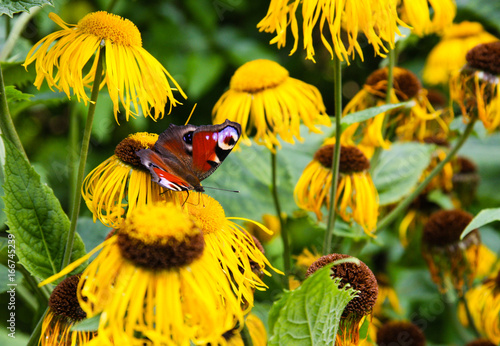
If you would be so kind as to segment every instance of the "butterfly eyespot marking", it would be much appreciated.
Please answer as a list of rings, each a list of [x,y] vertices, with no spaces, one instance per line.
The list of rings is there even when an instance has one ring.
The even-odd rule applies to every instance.
[[[234,128],[230,126],[229,126],[225,128],[219,133],[218,139],[218,143],[219,147],[223,150],[228,150],[232,149],[235,145],[239,138],[239,134],[237,130]]]
[[[183,139],[186,144],[191,145],[192,145],[193,135],[193,131],[191,131],[184,134]]]

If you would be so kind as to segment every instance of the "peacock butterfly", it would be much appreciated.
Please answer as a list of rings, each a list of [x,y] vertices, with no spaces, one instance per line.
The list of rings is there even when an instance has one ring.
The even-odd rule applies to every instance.
[[[205,191],[200,182],[216,170],[234,147],[241,136],[241,125],[227,120],[222,124],[216,125],[204,125],[200,126],[190,125],[179,126],[172,124],[161,134],[152,149],[142,149],[136,152],[144,166],[149,169],[153,180],[161,186],[174,191],[187,191],[192,190],[200,192]]]

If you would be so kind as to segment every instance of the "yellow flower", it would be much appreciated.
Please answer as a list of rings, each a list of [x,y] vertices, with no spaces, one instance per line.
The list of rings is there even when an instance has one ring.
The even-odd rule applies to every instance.
[[[245,323],[248,329],[253,346],[267,346],[267,333],[264,325],[260,319],[254,314],[250,314],[245,318]],[[236,328],[232,330],[225,333],[224,337],[227,343],[227,346],[245,346],[239,330]]]
[[[491,342],[496,345],[500,343],[500,321],[499,317],[500,313],[500,275],[498,274],[494,278],[486,280],[483,284],[468,291],[465,296],[474,323],[480,335],[486,336]]]
[[[407,23],[412,27],[412,32],[419,36],[421,36],[433,33],[440,33],[451,25],[456,14],[456,5],[454,0],[399,0],[399,5],[402,20]],[[431,16],[431,12],[429,6],[432,7],[432,19]]]
[[[181,203],[185,200],[177,194],[160,186],[152,180],[150,172],[142,166],[140,159],[135,153],[141,149],[152,149],[159,135],[143,132],[130,135],[119,143],[115,149],[115,154],[106,160],[89,173],[83,182],[82,195],[95,220],[99,219],[105,226],[117,228],[126,216],[137,208],[156,201],[177,200]]]
[[[299,36],[299,24],[297,18],[301,16],[303,21],[302,26],[303,45],[307,55],[306,58],[314,61],[315,52],[313,38],[313,31],[317,27],[323,44],[333,58],[334,54],[342,61],[348,61],[350,57],[354,58],[357,52],[363,60],[363,53],[358,38],[358,34],[364,34],[368,42],[373,48],[376,55],[384,56],[387,51],[386,43],[393,48],[396,34],[401,35],[397,25],[408,26],[398,18],[396,2],[392,0],[379,0],[375,1],[365,0],[352,1],[336,0],[322,0],[318,1],[308,0],[271,0],[267,15],[257,25],[260,31],[276,33],[270,44],[276,43],[279,48],[284,47],[286,43],[287,29],[289,25],[294,38],[294,45],[289,55],[297,51]],[[297,13],[301,4],[301,14]],[[342,35],[346,34],[345,41]]]
[[[74,275],[67,278],[57,285],[51,294],[49,301],[49,309],[43,321],[39,343],[40,346],[64,345],[73,346],[86,344],[95,334],[94,332],[84,331],[71,331],[71,328],[78,322],[86,318],[86,314],[80,307],[77,297],[77,287],[80,279],[80,275]]]
[[[205,252],[212,262],[220,263],[222,270],[230,281],[234,292],[238,299],[244,303],[246,313],[253,305],[253,295],[254,289],[263,290],[267,288],[261,278],[263,274],[272,275],[265,269],[266,265],[276,271],[263,254],[263,248],[243,228],[226,217],[223,208],[216,200],[205,194],[192,194],[185,204],[188,214],[197,221],[204,235],[206,245]],[[262,224],[262,228],[267,229]]]
[[[78,301],[89,318],[100,314],[97,336],[91,341],[90,345],[166,345],[184,345],[222,342],[222,334],[244,320],[241,302],[234,294],[233,284],[206,249],[204,237],[197,220],[188,215],[180,206],[170,203],[151,204],[138,208],[128,216],[116,233],[92,252],[40,284],[53,281],[79,265],[97,250],[102,250],[94,261],[83,272],[78,288]]]
[[[500,127],[500,64],[498,64],[500,57],[500,41],[483,44],[478,45],[469,51],[466,56],[467,64],[457,73],[450,79],[450,96],[460,106],[464,121],[468,121],[473,118],[479,118],[487,130],[491,132]]]
[[[384,117],[389,116],[387,126],[395,128],[398,139],[406,141],[421,140],[427,136],[437,133],[448,134],[448,125],[452,118],[441,110],[435,110],[427,98],[427,93],[416,76],[410,71],[404,68],[394,67],[394,86],[391,97],[391,103],[414,101],[411,106],[386,113],[382,113],[364,122],[350,125],[342,134],[341,143],[349,145],[357,145],[367,156],[371,156],[374,148],[380,147],[386,149],[390,148],[390,141],[383,138],[383,131]],[[386,67],[375,71],[368,77],[363,87],[351,100],[343,110],[343,116],[372,107],[384,105],[386,97],[388,76]]]
[[[468,234],[462,241],[460,237],[466,227],[474,217],[470,214],[460,210],[441,210],[432,214],[423,229],[422,242],[422,254],[429,268],[432,280],[437,284],[440,291],[444,293],[452,286],[461,296],[465,286],[470,287],[477,272],[479,257],[479,246],[481,242],[479,233],[477,229]]]
[[[297,256],[293,256],[296,261],[296,266],[301,269],[306,270],[316,261],[321,257],[321,254],[315,249],[314,248],[312,252],[308,249],[304,248],[302,252]]]
[[[378,194],[368,171],[369,161],[361,151],[355,147],[341,146],[340,161],[340,174],[337,192],[335,199],[338,214],[347,222],[353,220],[364,228],[365,233],[372,236],[376,226],[379,205]],[[316,152],[313,159],[305,169],[295,187],[294,192],[295,201],[300,208],[315,212],[318,220],[322,220],[323,215],[321,209],[325,204],[328,209],[330,205],[330,195],[332,175],[331,168],[334,145],[325,145]]]
[[[376,278],[368,266],[364,263],[360,261],[359,267],[357,264],[347,262],[331,267],[331,278],[341,278],[339,288],[343,288],[347,284],[359,292],[347,305],[342,314],[337,335],[336,345],[340,346],[355,345],[359,345],[359,329],[365,318],[369,318],[378,296],[378,286]],[[324,266],[337,260],[352,257],[347,255],[334,253],[322,257],[311,265],[307,271],[306,276],[308,277],[316,271]]]
[[[447,84],[451,75],[462,67],[466,62],[465,56],[468,51],[479,44],[493,42],[499,39],[486,32],[480,23],[465,21],[457,24],[454,24],[445,30],[441,40],[431,51],[428,56],[423,73],[423,79],[425,83],[434,85],[439,84]]]
[[[265,243],[270,241],[280,234],[281,230],[280,220],[276,215],[268,214],[262,214],[262,224],[268,229],[272,231],[272,234],[267,233],[266,231],[257,224],[253,222],[254,221],[245,223],[245,227],[248,232],[252,235],[256,237],[260,242]],[[281,213],[284,220],[287,217],[285,213]]]
[[[229,90],[224,93],[215,105],[212,114],[214,123],[218,123],[227,119],[240,123],[242,127],[242,140],[245,144],[250,145],[249,135],[255,132],[254,141],[274,151],[274,147],[282,147],[277,138],[278,134],[285,142],[294,143],[294,137],[301,141],[299,124],[301,120],[314,133],[322,133],[315,125],[321,125],[330,126],[331,122],[325,111],[325,107],[320,93],[316,87],[290,77],[288,71],[277,63],[269,60],[260,59],[245,63],[235,73],[231,79]]]
[[[63,29],[46,36],[30,50],[24,63],[25,67],[36,61],[36,79],[34,84],[38,89],[45,79],[50,87],[62,91],[70,98],[72,89],[75,96],[86,104],[90,100],[85,89],[92,87],[99,55],[104,54],[105,68],[100,88],[107,84],[109,94],[114,106],[115,119],[118,123],[119,102],[125,109],[126,120],[139,114],[139,105],[145,117],[149,116],[154,119],[162,118],[167,104],[170,100],[170,109],[180,103],[174,97],[169,79],[185,99],[185,94],[177,83],[163,66],[149,53],[142,46],[141,34],[135,25],[130,21],[104,11],[89,13],[75,25],[66,23],[53,12],[48,16]],[[90,70],[85,75],[84,68],[88,63],[92,64]],[[95,58],[90,62],[95,53]]]

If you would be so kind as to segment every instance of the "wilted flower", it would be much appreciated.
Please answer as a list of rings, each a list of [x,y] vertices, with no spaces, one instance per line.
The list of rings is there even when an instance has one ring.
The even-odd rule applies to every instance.
[[[333,266],[331,270],[331,278],[341,278],[339,289],[348,284],[355,290],[360,292],[353,298],[344,309],[340,322],[336,345],[357,345],[359,342],[359,329],[364,318],[371,313],[377,299],[378,291],[378,287],[376,279],[374,275],[367,265],[360,261],[359,267],[356,263],[346,262]],[[306,274],[307,277],[311,275],[317,270],[337,260],[352,257],[344,254],[331,254],[322,257],[311,265]]]

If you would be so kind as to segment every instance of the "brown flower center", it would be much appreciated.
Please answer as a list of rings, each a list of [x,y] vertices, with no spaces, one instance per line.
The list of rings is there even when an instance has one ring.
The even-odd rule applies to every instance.
[[[423,230],[423,237],[422,241],[428,245],[441,247],[453,244],[459,242],[461,234],[473,218],[473,216],[465,211],[457,210],[440,210],[431,215]],[[478,230],[474,230],[473,232],[469,233],[467,237],[474,235],[479,236]]]
[[[361,172],[366,170],[370,168],[370,163],[362,151],[355,147],[349,146],[341,146],[340,155],[340,163],[339,170],[341,173],[348,174],[355,172]],[[322,166],[330,170],[332,166],[333,153],[335,146],[333,145],[325,145],[316,151],[314,156],[314,160],[320,162]]]
[[[145,243],[138,239],[130,236],[126,233],[122,233],[118,232],[118,239],[117,243],[121,250],[122,256],[132,261],[137,265],[151,269],[168,269],[185,266],[191,263],[202,255],[205,244],[202,231],[191,235],[185,235],[184,239],[180,240],[173,237],[165,244],[164,242],[150,243]]]
[[[68,318],[72,321],[79,321],[86,318],[86,314],[80,307],[77,297],[77,288],[81,275],[79,274],[67,278],[57,285],[50,296],[48,304],[54,314]]]
[[[487,72],[496,76],[500,74],[500,41],[490,43],[480,44],[469,50],[466,56],[466,60],[471,67]]]
[[[392,321],[384,324],[377,332],[377,344],[381,346],[396,345],[404,344],[401,342],[405,340],[405,344],[416,346],[422,346],[426,344],[425,336],[419,328],[410,322],[400,321]]]
[[[115,151],[115,155],[122,161],[135,167],[142,168],[141,160],[136,154],[137,151],[141,149],[149,149],[153,148],[158,138],[157,134],[144,133],[136,133],[129,136],[123,140],[116,146]]]
[[[461,156],[456,157],[456,162],[458,169],[458,173],[464,173],[462,174],[471,173],[477,173],[477,167],[475,163],[469,159],[465,157]]]
[[[332,267],[332,278],[338,277],[341,278],[340,285],[341,289],[346,283],[350,284],[353,289],[360,291],[357,297],[351,300],[345,308],[342,316],[345,318],[350,315],[354,315],[360,318],[370,313],[376,301],[378,294],[378,286],[377,281],[374,275],[367,265],[361,262],[359,266],[353,263],[343,263]],[[352,257],[344,254],[331,254],[322,257],[313,263],[308,269],[306,273],[306,277],[311,275],[317,270],[328,264],[340,259]]]
[[[407,100],[416,96],[421,89],[421,84],[416,75],[407,69],[395,67],[393,75],[393,86],[397,96],[401,100]],[[369,86],[380,93],[380,96],[385,97],[387,90],[388,71],[386,67],[375,71],[367,77],[365,84]]]
[[[489,340],[485,338],[481,338],[481,339],[474,340],[466,344],[466,346],[496,346],[494,343]]]

